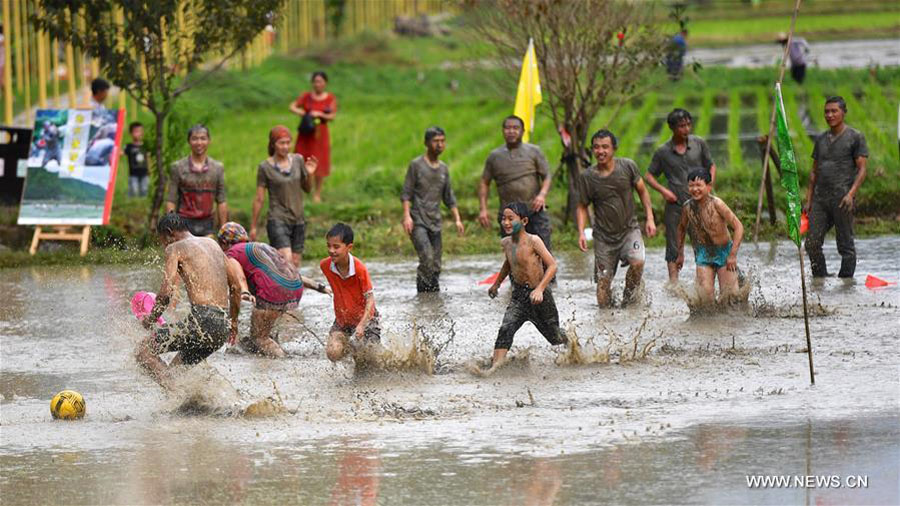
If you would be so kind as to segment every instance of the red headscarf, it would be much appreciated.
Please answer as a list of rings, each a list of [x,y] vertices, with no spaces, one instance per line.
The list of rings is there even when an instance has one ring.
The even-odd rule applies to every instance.
[[[286,138],[291,139],[292,137],[291,131],[286,127],[281,125],[277,125],[271,129],[269,135],[268,154],[273,157],[275,150],[275,143],[282,138]]]

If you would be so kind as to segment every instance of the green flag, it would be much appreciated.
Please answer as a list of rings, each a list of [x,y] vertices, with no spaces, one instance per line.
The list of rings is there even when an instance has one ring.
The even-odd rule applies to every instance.
[[[775,88],[777,109],[776,122],[776,137],[777,147],[781,163],[781,184],[786,193],[787,200],[786,217],[788,228],[788,233],[790,237],[799,248],[800,238],[799,227],[801,212],[801,203],[799,195],[799,184],[796,160],[790,135],[787,124],[780,83],[776,83]]]

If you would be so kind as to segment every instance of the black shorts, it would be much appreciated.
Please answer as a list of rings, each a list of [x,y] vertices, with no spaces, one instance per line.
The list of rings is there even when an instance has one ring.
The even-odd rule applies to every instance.
[[[565,343],[567,339],[560,328],[558,311],[550,288],[544,290],[542,303],[533,305],[530,299],[531,287],[512,282],[512,295],[501,325],[495,345],[495,349],[510,349],[514,336],[524,323],[530,321],[552,346]]]
[[[381,335],[380,316],[376,313],[368,322],[364,331],[364,339],[373,342],[380,342]],[[354,335],[356,328],[355,326],[340,326],[335,319],[329,332],[341,332],[348,338]]]
[[[186,218],[182,216],[182,218],[191,233],[196,236],[206,236],[215,235],[216,231],[214,227],[214,221],[213,217],[210,217],[202,219],[196,219]]]
[[[268,219],[266,226],[270,245],[277,249],[281,249],[290,247],[292,252],[297,253],[302,253],[304,249],[305,239],[305,223],[291,224],[278,220]]]
[[[183,363],[189,365],[198,363],[223,346],[229,336],[229,323],[227,311],[223,308],[215,306],[193,305],[189,315],[177,323],[159,326],[154,333],[154,338],[151,342],[152,350],[157,354],[174,351],[180,352]]]

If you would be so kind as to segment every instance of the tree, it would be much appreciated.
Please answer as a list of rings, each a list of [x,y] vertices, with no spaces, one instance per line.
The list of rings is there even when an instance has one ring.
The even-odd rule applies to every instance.
[[[244,50],[267,25],[274,25],[285,0],[39,0],[40,8],[29,20],[33,25],[49,33],[51,37],[65,42],[99,60],[103,75],[126,92],[153,114],[155,121],[154,151],[153,178],[156,182],[147,224],[153,226],[162,202],[166,179],[164,135],[166,120],[179,96],[222,67],[227,60]]]
[[[589,159],[584,149],[590,125],[601,107],[611,104],[617,107],[649,89],[648,74],[663,61],[671,37],[657,24],[652,2],[617,0],[468,0],[469,16],[475,33],[493,47],[499,62],[510,71],[511,82],[515,83],[528,39],[533,37],[545,103],[539,109],[550,114],[561,137],[564,148],[563,162],[567,166],[568,191],[566,220],[573,215],[577,201],[576,179]]]

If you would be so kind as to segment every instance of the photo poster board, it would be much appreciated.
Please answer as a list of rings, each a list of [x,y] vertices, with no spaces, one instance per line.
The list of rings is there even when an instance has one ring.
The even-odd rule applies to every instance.
[[[113,110],[101,109],[41,109],[36,112],[34,128],[27,163],[27,170],[18,218],[18,225],[104,225],[109,223],[125,116],[124,109]]]

